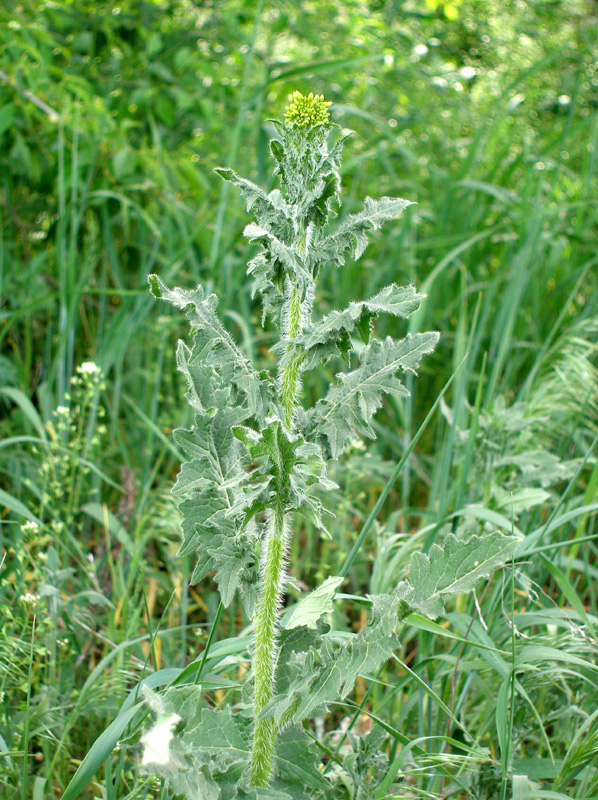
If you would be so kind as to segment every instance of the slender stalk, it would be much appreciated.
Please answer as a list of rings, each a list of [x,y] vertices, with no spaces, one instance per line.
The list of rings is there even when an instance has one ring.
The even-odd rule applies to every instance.
[[[301,366],[304,360],[304,353],[300,351],[291,357],[283,369],[280,378],[280,397],[285,413],[285,424],[289,433],[292,429],[295,404],[300,382]],[[306,310],[302,304],[299,290],[295,286],[290,293],[286,322],[286,338],[292,339],[299,335],[302,329]]]
[[[274,719],[259,719],[259,715],[273,696],[277,650],[276,641],[279,602],[284,580],[284,564],[288,523],[287,517],[284,513],[282,501],[279,501],[275,509],[271,512],[267,542],[267,549],[262,584],[255,617],[254,688],[254,733],[251,757],[250,777],[252,786],[265,788],[269,785],[275,746],[277,730]]]
[[[250,768],[251,785],[261,788],[267,788],[270,782],[278,728],[273,718],[259,719],[262,711],[274,695],[276,672],[277,648],[276,643],[280,600],[285,578],[285,556],[289,543],[291,514],[284,512],[284,489],[287,478],[283,464],[278,464],[277,501],[270,515],[265,545],[266,549],[261,587],[255,616],[254,687],[254,729]],[[285,413],[285,424],[288,431],[292,431],[295,402],[298,393],[301,361],[295,357],[282,369],[280,377],[280,397]],[[285,325],[285,338],[294,338],[301,333],[305,313],[297,287],[289,287],[289,295]]]

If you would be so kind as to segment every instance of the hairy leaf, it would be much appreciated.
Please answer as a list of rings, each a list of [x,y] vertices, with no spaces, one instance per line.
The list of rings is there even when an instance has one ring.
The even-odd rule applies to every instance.
[[[283,622],[283,627],[289,630],[297,627],[304,626],[315,629],[317,621],[324,615],[333,611],[333,599],[339,585],[343,582],[344,578],[335,576],[327,578],[319,587],[302,600],[297,605]]]
[[[489,577],[492,573],[510,560],[521,541],[518,537],[503,535],[497,531],[483,536],[459,540],[452,534],[447,535],[443,546],[433,544],[429,556],[421,553],[415,553],[410,563],[410,579],[400,583],[393,594],[400,604],[402,617],[414,611],[434,619],[444,614],[444,602],[458,594],[471,592],[479,580]]]
[[[259,423],[263,421],[265,414],[264,402],[265,394],[261,379],[219,320],[216,314],[218,300],[215,294],[204,297],[203,287],[199,286],[195,290],[187,291],[179,288],[169,289],[157,275],[150,275],[148,279],[152,293],[157,297],[169,302],[184,311],[194,332],[194,344],[191,351],[187,348],[179,349],[179,368],[185,373],[190,385],[190,391],[195,391],[199,402],[200,393],[197,389],[198,381],[194,380],[193,370],[197,364],[200,372],[211,366],[225,387],[234,387],[241,398],[246,400],[249,414],[254,415]]]
[[[227,406],[197,416],[194,428],[190,430],[177,429],[173,437],[191,460],[183,463],[173,492],[184,498],[179,506],[183,519],[182,525],[183,537],[180,554],[197,553],[197,560],[191,579],[194,584],[214,570],[224,606],[229,606],[238,588],[249,614],[253,609],[258,568],[259,528],[253,523],[248,527],[250,512],[258,497],[267,493],[269,478],[247,472],[252,460],[246,448],[233,434],[233,426],[245,417],[242,409]]]
[[[304,333],[292,342],[293,347],[287,350],[283,358],[283,365],[298,352],[304,353],[304,369],[312,369],[320,362],[336,355],[344,355],[350,348],[349,334],[357,329],[365,343],[369,342],[373,318],[382,312],[406,319],[418,308],[425,295],[417,292],[414,286],[400,287],[393,284],[384,288],[368,301],[350,303],[344,311],[334,311],[324,317],[319,321],[310,325]]]
[[[289,245],[270,231],[252,222],[244,230],[244,235],[251,241],[260,243],[268,256],[266,262],[272,275],[281,273],[287,276],[293,285],[300,287],[304,296],[309,292],[313,292],[313,277],[310,267],[296,245]]]
[[[316,404],[310,423],[316,430],[318,435],[326,439],[333,457],[338,458],[342,453],[347,442],[362,436],[376,438],[370,422],[382,403],[382,395],[408,396],[408,391],[396,375],[400,370],[415,372],[423,355],[432,352],[439,338],[438,333],[420,333],[397,342],[388,336],[384,341],[374,340],[360,352],[360,366],[352,372],[338,374],[339,384],[331,386],[325,398]]]
[[[260,219],[261,225],[267,225],[271,222],[279,222],[281,215],[291,220],[292,211],[279,190],[274,190],[267,195],[258,185],[236,174],[233,170],[226,168],[215,168],[215,172],[225,180],[229,181],[237,187],[242,195],[247,201],[247,212],[253,211],[256,217]]]
[[[321,620],[316,631],[303,626],[284,633],[281,637],[277,694],[263,712],[265,716],[273,716],[277,723],[292,721],[296,723],[324,712],[330,703],[345,697],[350,693],[358,675],[375,672],[390,658],[398,646],[397,630],[401,621],[410,613],[417,612],[434,619],[444,613],[444,603],[455,595],[472,591],[478,581],[489,576],[511,558],[520,542],[520,538],[505,536],[498,532],[460,542],[452,533],[447,536],[444,547],[434,544],[429,557],[415,552],[410,565],[410,581],[401,581],[393,593],[373,596],[371,618],[359,634],[343,634],[327,631]]]
[[[277,723],[292,721],[296,723],[324,712],[330,703],[344,698],[350,693],[359,674],[374,672],[391,657],[399,643],[395,631],[398,626],[398,604],[391,595],[381,595],[374,598],[372,616],[365,628],[357,634],[325,633],[326,628],[320,622],[317,633],[304,634],[305,628],[299,628],[292,631],[292,635],[281,639],[279,678],[276,695],[263,712],[265,716],[273,716]]]
[[[336,231],[322,242],[321,249],[323,260],[327,259],[344,264],[344,253],[349,249],[355,259],[359,258],[366,249],[368,242],[366,231],[370,229],[377,230],[388,220],[398,217],[412,202],[400,198],[384,197],[377,199],[366,197],[363,210],[359,213],[350,215],[341,223]]]
[[[308,800],[316,790],[326,791],[330,784],[317,769],[317,754],[311,740],[301,728],[289,727],[280,735],[275,765],[275,775],[270,788],[257,793],[248,786],[247,770],[250,754],[251,720],[238,714],[234,716],[230,706],[218,711],[207,708],[202,700],[202,689],[200,685],[169,688],[161,697],[144,688],[145,698],[157,717],[154,725],[143,737],[144,748],[143,765],[165,779],[170,789],[188,800],[234,800],[238,798],[280,800]]]
[[[272,417],[265,428],[260,432],[241,426],[235,427],[233,431],[236,437],[243,441],[251,455],[256,461],[256,468],[252,474],[254,482],[260,487],[267,483],[267,491],[262,491],[250,509],[250,513],[254,514],[274,505],[281,497],[286,511],[298,511],[324,531],[321,515],[323,510],[319,499],[310,492],[311,486],[327,489],[336,488],[336,484],[327,478],[325,463],[320,447],[314,443],[308,443],[300,436],[287,434],[280,419]]]

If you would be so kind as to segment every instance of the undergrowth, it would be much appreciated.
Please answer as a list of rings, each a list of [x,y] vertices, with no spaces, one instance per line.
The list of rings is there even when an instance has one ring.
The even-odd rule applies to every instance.
[[[69,795],[110,800],[168,796],[150,777],[140,776],[141,679],[154,689],[195,674],[206,651],[205,703],[214,709],[234,698],[249,663],[249,617],[237,596],[221,611],[215,582],[189,586],[195,559],[177,556],[181,518],[170,490],[183,455],[170,432],[192,425],[182,376],[171,365],[175,340],[187,336],[183,319],[148,297],[146,275],[157,272],[168,285],[203,286],[220,297],[219,312],[242,353],[262,369],[272,369],[273,328],[263,330],[246,281],[245,205],[211,171],[222,163],[272,190],[265,157],[272,132],[263,108],[276,116],[293,90],[326,93],[333,121],[356,132],[345,145],[343,219],[359,210],[359,197],[399,195],[418,202],[372,240],[360,261],[321,274],[317,302],[322,315],[392,284],[415,284],[425,297],[406,332],[441,331],[438,348],[422,362],[418,380],[405,379],[411,397],[388,399],[372,423],[377,442],[355,440],[339,466],[329,467],[330,540],[317,536],[313,523],[301,522],[289,549],[296,580],[287,586],[288,605],[351,562],[343,587],[353,597],[385,594],[406,577],[410,558],[456,530],[477,536],[493,530],[527,537],[519,566],[453,603],[441,625],[412,617],[394,657],[379,674],[357,679],[353,695],[312,728],[320,742],[332,729],[340,733],[328,747],[342,762],[374,724],[386,725],[385,760],[396,767],[405,796],[468,798],[521,797],[551,791],[576,799],[596,796],[594,767],[596,638],[595,545],[598,474],[595,459],[597,376],[595,15],[587,2],[555,3],[457,3],[454,19],[442,3],[426,5],[344,3],[277,4],[150,4],[124,1],[116,7],[95,3],[23,3],[0,10],[0,132],[3,172],[0,190],[0,519],[2,630],[0,637],[0,794],[10,799],[62,797],[79,768]],[[81,415],[67,398],[78,364],[98,363],[105,386]],[[358,632],[368,619],[368,608],[341,596],[329,621],[335,630]],[[329,390],[335,364],[305,374],[303,401],[309,408]],[[42,493],[63,462],[69,489]],[[82,435],[57,433],[61,406]],[[483,760],[454,744],[472,745],[462,727],[487,751]],[[379,336],[395,335],[396,320],[378,318]],[[426,416],[454,372],[441,404]]]

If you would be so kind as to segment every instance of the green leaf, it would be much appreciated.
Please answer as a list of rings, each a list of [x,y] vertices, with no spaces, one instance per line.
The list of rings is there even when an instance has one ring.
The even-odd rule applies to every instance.
[[[22,502],[12,495],[0,488],[0,503],[18,515],[23,517],[31,521],[41,525],[41,522],[36,515],[27,508]]]
[[[13,122],[16,110],[16,106],[15,103],[6,103],[0,110],[0,136],[7,130],[10,128]]]
[[[155,724],[146,731],[142,739],[144,746],[142,765],[149,772],[163,777],[173,793],[184,796],[188,800],[220,800],[224,795],[233,799],[249,758],[249,720],[238,716],[234,717],[229,706],[222,711],[213,711],[203,706],[201,686],[185,686],[168,689],[161,697],[144,688],[144,696],[156,716]]]
[[[267,491],[263,491],[247,514],[253,514],[273,506],[281,497],[286,511],[297,511],[305,516],[319,528],[324,529],[321,517],[322,507],[318,498],[310,494],[311,486],[327,489],[336,488],[336,484],[327,478],[325,463],[320,447],[316,444],[306,442],[300,435],[288,435],[279,418],[271,417],[268,425],[260,433],[242,426],[235,427],[232,432],[244,443],[257,463],[252,475],[255,481],[261,479],[267,483]]]
[[[264,716],[272,716],[278,724],[290,721],[297,723],[324,712],[330,703],[346,697],[353,688],[357,676],[377,671],[392,655],[399,643],[396,632],[401,621],[415,611],[435,619],[443,613],[445,601],[460,593],[472,591],[478,581],[489,576],[512,557],[520,542],[518,538],[496,533],[459,542],[451,533],[447,537],[444,548],[434,544],[429,557],[419,553],[414,554],[410,567],[410,581],[402,581],[392,593],[372,597],[372,615],[366,626],[357,634],[328,633],[320,621],[316,632],[304,626],[283,633],[280,642],[277,694],[263,712]]]
[[[393,594],[400,603],[402,618],[413,612],[417,612],[434,620],[444,613],[444,603],[449,599],[459,594],[472,591],[479,580],[486,578],[512,558],[521,541],[518,537],[506,536],[497,531],[480,537],[475,536],[465,540],[459,540],[452,534],[447,535],[443,547],[433,543],[429,556],[415,552],[410,563],[410,579],[400,583]]]
[[[255,506],[257,498],[267,493],[269,477],[248,471],[252,459],[246,448],[233,433],[233,426],[245,417],[242,410],[225,406],[197,416],[194,428],[190,430],[177,429],[174,434],[175,440],[192,460],[183,463],[173,492],[186,497],[179,505],[183,518],[182,526],[183,536],[180,555],[196,552],[198,557],[191,579],[194,584],[214,570],[223,603],[227,608],[233,600],[235,591],[239,590],[248,613],[252,613],[255,600],[258,564],[259,529],[254,522],[248,526],[250,509]]]
[[[76,800],[86,788],[101,768],[134,717],[140,710],[140,705],[138,704],[120,714],[96,740],[85,756],[62,796],[62,800]]]
[[[333,599],[337,589],[343,581],[344,577],[329,577],[315,590],[299,602],[296,606],[282,622],[282,627],[288,630],[302,626],[315,630],[318,619],[324,615],[333,611]]]
[[[418,293],[414,286],[400,287],[393,284],[384,288],[368,301],[351,303],[344,311],[333,311],[318,322],[314,323],[299,337],[291,342],[292,347],[288,348],[285,342],[272,350],[287,348],[283,360],[283,364],[298,352],[305,353],[304,369],[312,369],[320,362],[336,355],[342,355],[351,347],[347,337],[357,328],[363,340],[368,343],[373,319],[380,313],[386,313],[406,319],[418,308],[425,295]]]
[[[320,437],[326,437],[333,459],[342,454],[347,442],[362,436],[376,438],[370,422],[382,403],[382,395],[409,396],[409,392],[397,376],[398,370],[415,372],[423,355],[432,352],[439,338],[439,333],[420,333],[413,336],[409,335],[398,342],[388,336],[384,341],[374,340],[360,352],[360,367],[349,373],[337,374],[340,383],[330,388],[325,398],[317,403],[311,416],[311,423]]]
[[[365,628],[357,634],[326,633],[326,628],[320,623],[316,634],[305,628],[297,628],[289,635],[281,637],[277,694],[264,710],[264,716],[273,716],[277,723],[292,721],[298,724],[304,719],[324,713],[330,703],[346,697],[351,691],[358,675],[374,672],[391,657],[399,644],[395,631],[399,623],[397,602],[390,594],[373,597],[373,609],[372,616]]]
[[[278,736],[275,761],[276,777],[275,786],[279,785],[288,791],[292,791],[293,784],[302,787],[310,787],[314,789],[325,789],[329,786],[328,782],[318,770],[318,755],[312,741],[303,729],[297,726],[289,726]]]
[[[264,401],[267,394],[259,376],[237,346],[216,315],[218,299],[214,294],[204,297],[203,287],[199,286],[194,290],[188,291],[179,288],[169,289],[157,275],[149,275],[148,280],[152,292],[155,296],[171,303],[184,311],[194,333],[194,343],[191,351],[183,346],[176,352],[179,369],[187,376],[191,397],[188,395],[189,402],[197,408],[193,401],[199,402],[201,410],[207,410],[201,403],[198,385],[202,385],[207,372],[212,371],[219,377],[223,387],[234,387],[239,396],[246,400],[249,414],[254,415],[261,424],[265,416]],[[199,370],[200,381],[195,380],[193,371],[196,366]]]
[[[247,211],[254,213],[262,225],[266,225],[270,222],[277,220],[281,214],[290,219],[293,211],[287,204],[279,190],[274,190],[267,194],[258,186],[252,182],[239,176],[229,168],[215,168],[215,172],[225,180],[234,184],[247,202]]]
[[[497,485],[494,489],[493,493],[498,505],[499,509],[502,509],[509,515],[519,516],[522,512],[543,504],[550,498],[550,494],[544,489],[537,487],[525,487],[515,491],[508,491]]]
[[[414,203],[400,198],[384,197],[377,200],[366,196],[363,210],[357,214],[349,215],[339,226],[335,233],[322,242],[321,249],[324,259],[332,259],[344,264],[344,254],[346,250],[350,250],[354,258],[358,259],[366,249],[368,242],[366,231],[370,229],[377,230],[387,221],[400,216],[404,209]]]
[[[313,291],[314,282],[311,270],[303,255],[299,251],[296,245],[290,245],[270,231],[255,223],[251,223],[244,228],[244,235],[251,241],[260,243],[268,255],[267,261],[270,271],[275,274],[279,272],[287,276],[291,280],[292,284],[300,287],[304,297],[308,292]]]
[[[142,737],[144,746],[143,763],[147,770],[164,778],[172,791],[183,795],[189,800],[200,798],[210,800],[234,799],[240,797],[276,800],[309,800],[310,794],[305,792],[305,787],[324,789],[330,785],[317,769],[317,756],[310,739],[302,729],[289,727],[280,735],[275,763],[276,774],[270,790],[256,794],[246,783],[245,773],[250,753],[251,719],[233,714],[230,707],[215,711],[202,706],[201,686],[185,686],[168,689],[161,697],[147,689],[143,692],[157,718],[154,724]]]

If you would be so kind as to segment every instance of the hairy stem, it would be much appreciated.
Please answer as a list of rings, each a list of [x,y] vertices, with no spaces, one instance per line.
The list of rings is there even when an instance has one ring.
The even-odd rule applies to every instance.
[[[282,370],[280,378],[280,397],[285,415],[285,424],[288,431],[292,430],[295,402],[299,389],[301,368],[304,358],[304,352],[293,355]],[[301,332],[303,325],[304,310],[299,291],[295,286],[291,291],[288,306],[285,335],[289,340],[297,337]]]
[[[278,465],[276,504],[270,514],[262,579],[254,623],[255,631],[254,672],[254,729],[250,767],[250,782],[254,787],[267,788],[270,781],[278,729],[274,719],[259,719],[259,715],[274,695],[276,672],[277,648],[276,644],[280,602],[285,576],[285,556],[288,545],[290,514],[284,512],[284,494],[287,477],[283,463]],[[285,414],[285,427],[292,432],[295,401],[299,389],[301,361],[294,357],[280,372],[280,398]],[[300,334],[303,326],[305,311],[298,288],[289,284],[284,336],[291,340]]]
[[[251,758],[250,775],[251,785],[265,789],[269,784],[274,754],[277,731],[274,719],[259,719],[260,713],[273,696],[277,650],[276,641],[279,601],[284,580],[284,566],[288,521],[283,509],[282,499],[280,497],[278,503],[271,513],[266,544],[267,548],[261,590],[258,602],[255,619],[254,688],[254,731]]]

